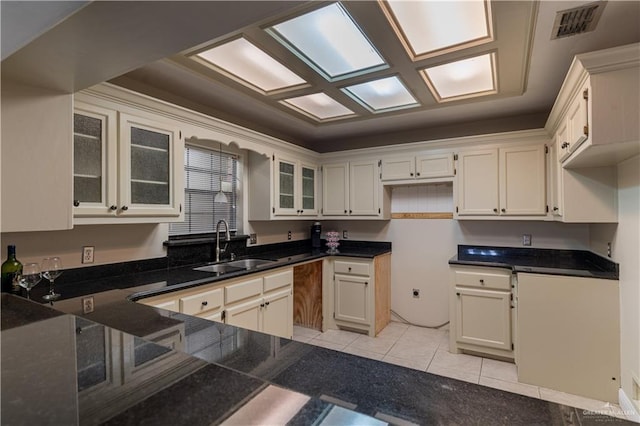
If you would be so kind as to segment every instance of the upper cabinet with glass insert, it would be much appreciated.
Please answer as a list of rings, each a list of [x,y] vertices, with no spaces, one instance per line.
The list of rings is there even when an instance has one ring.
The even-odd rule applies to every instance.
[[[76,102],[74,116],[74,223],[164,222],[182,220],[183,184],[183,142],[179,131],[170,124],[135,116],[83,102]]]
[[[276,156],[274,158],[274,201],[273,214],[280,216],[316,216],[318,213],[316,197],[317,193],[317,166],[306,164],[303,162]]]

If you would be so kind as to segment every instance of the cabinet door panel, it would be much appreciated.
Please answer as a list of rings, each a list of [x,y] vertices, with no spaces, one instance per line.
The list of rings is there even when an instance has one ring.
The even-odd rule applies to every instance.
[[[182,200],[184,196],[183,181],[183,160],[182,141],[178,131],[172,126],[121,113],[120,150],[120,202],[118,214],[124,216],[180,216]]]
[[[500,208],[501,214],[514,215],[544,215],[546,211],[545,184],[545,169],[544,146],[538,145],[536,146],[516,147],[500,149]]]
[[[341,216],[347,215],[348,211],[348,190],[349,186],[348,163],[341,163],[339,164],[323,165],[323,214]]]
[[[301,174],[301,187],[299,191],[301,198],[300,205],[301,215],[305,215],[314,216],[318,214],[317,197],[318,190],[317,189],[317,167],[309,165],[301,164],[300,168]]]
[[[416,157],[416,179],[422,179],[454,176],[454,167],[453,154],[428,155],[420,156]]]
[[[375,216],[379,215],[378,193],[378,182],[379,178],[378,173],[378,166],[376,161],[354,162],[350,163],[349,190],[349,214],[356,216]]]
[[[404,157],[400,158],[382,159],[382,181],[413,179],[415,174],[415,164],[414,157]]]
[[[276,157],[274,168],[274,190],[275,198],[274,203],[276,215],[296,215],[298,208],[296,201],[298,189],[297,187],[298,173],[297,166],[295,161]]]
[[[370,323],[369,286],[369,277],[357,277],[335,274],[335,319],[367,325]]]
[[[510,292],[468,289],[457,287],[456,292],[457,299],[456,314],[456,338],[458,342],[471,344],[507,350],[511,350]]]
[[[260,331],[260,321],[262,298],[258,298],[251,301],[234,306],[226,309],[226,323],[232,325],[256,331]]]
[[[293,332],[293,300],[290,288],[286,290],[269,296],[264,298],[264,304],[262,322],[262,327],[261,331],[265,333],[291,339]]]
[[[569,138],[569,147],[570,153],[574,151],[589,137],[588,108],[588,85],[585,85],[579,92],[569,108],[567,115]]]
[[[497,150],[487,150],[463,152],[459,153],[458,178],[458,215],[497,215],[499,203],[498,198],[498,157]]]

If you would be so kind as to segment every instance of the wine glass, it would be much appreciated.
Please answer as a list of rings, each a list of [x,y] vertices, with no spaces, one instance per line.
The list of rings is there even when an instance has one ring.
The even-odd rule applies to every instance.
[[[54,292],[54,280],[62,274],[62,265],[61,261],[59,257],[49,257],[42,260],[42,275],[50,281],[49,293],[42,298],[47,301],[52,301],[57,300],[60,296],[60,294]]]
[[[27,295],[27,299],[30,299],[30,290],[41,281],[42,277],[39,264],[37,263],[28,263],[24,265],[22,274],[18,278],[18,284],[22,287],[26,289]]]

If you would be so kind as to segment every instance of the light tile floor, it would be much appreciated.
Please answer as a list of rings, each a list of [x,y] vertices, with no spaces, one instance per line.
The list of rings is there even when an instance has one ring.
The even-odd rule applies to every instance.
[[[437,330],[413,326],[397,322],[392,322],[374,338],[362,334],[341,330],[328,330],[324,333],[294,325],[294,340],[414,369],[528,396],[622,418],[626,418],[620,407],[617,405],[518,382],[516,364],[464,354],[453,354],[448,351],[449,332],[446,328]]]

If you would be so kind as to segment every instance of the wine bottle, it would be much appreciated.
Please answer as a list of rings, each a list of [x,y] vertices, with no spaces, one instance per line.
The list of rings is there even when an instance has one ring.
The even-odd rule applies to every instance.
[[[16,258],[16,249],[15,245],[9,245],[8,248],[7,260],[1,265],[1,291],[16,294],[20,294],[20,287],[18,283],[14,278],[22,273],[22,265]]]

